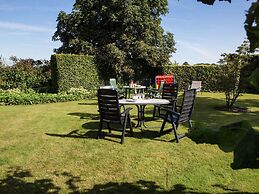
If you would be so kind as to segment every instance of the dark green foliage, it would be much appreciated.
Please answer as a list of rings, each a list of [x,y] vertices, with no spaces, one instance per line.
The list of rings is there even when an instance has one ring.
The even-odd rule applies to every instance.
[[[233,123],[220,127],[218,133],[218,144],[219,148],[225,152],[230,152],[234,151],[237,146],[246,135],[252,128],[251,124],[249,122],[245,121],[239,121],[241,122]]]
[[[255,88],[258,90],[259,90],[259,68],[255,69],[248,79],[249,83]]]
[[[214,4],[215,0],[198,0],[196,1],[201,2],[205,4],[212,5]],[[231,3],[231,0],[218,0],[221,1],[227,1]]]
[[[250,42],[250,48],[253,52],[256,48],[259,48],[259,25],[258,27],[259,21],[259,1],[253,3],[252,4],[247,13],[246,18],[245,24],[245,28],[247,35],[247,37]]]
[[[168,4],[167,0],[141,0],[143,1],[127,0],[123,1],[119,0],[102,1],[96,0],[77,0],[74,5],[71,13],[67,14],[63,11],[59,13],[57,20],[57,30],[53,36],[53,40],[58,40],[62,42],[61,48],[56,49],[56,53],[90,54],[96,56],[97,62],[102,77],[106,80],[111,77],[117,78],[118,81],[124,81],[128,82],[131,78],[136,80],[142,77],[153,77],[157,74],[162,73],[162,65],[168,64],[172,53],[175,52],[175,44],[172,33],[165,33],[161,25],[161,16],[168,12]]]
[[[234,157],[232,165],[231,163],[232,168],[236,169],[240,168],[249,167],[253,167],[258,165],[257,158],[259,158],[259,132],[252,128],[251,124],[247,121],[242,121],[233,123],[223,126],[218,129],[213,129],[197,128],[191,131],[187,136],[191,139],[197,143],[202,143],[217,144],[222,151],[227,152],[234,152]]]
[[[51,55],[52,84],[54,92],[66,91],[70,90],[72,88],[78,88],[82,87],[89,90],[96,90],[99,85],[99,81],[98,72],[92,56],[82,55],[61,54]]]
[[[185,62],[181,65],[191,65],[187,62]]]

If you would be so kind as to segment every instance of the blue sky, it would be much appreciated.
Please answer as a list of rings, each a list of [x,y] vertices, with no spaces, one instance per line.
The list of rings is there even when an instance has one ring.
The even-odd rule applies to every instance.
[[[186,61],[191,64],[203,62],[214,63],[218,61],[222,53],[234,52],[237,47],[242,43],[246,36],[243,24],[245,20],[245,14],[253,1],[239,0],[233,1],[231,4],[226,2],[217,2],[212,6],[205,5],[194,0],[168,0],[169,4],[169,12],[162,20],[162,25],[166,31],[172,32],[175,38],[177,51],[173,55],[172,60],[181,63]],[[59,11],[63,10],[70,14],[74,0],[0,0],[0,55],[6,59],[13,55],[22,58],[49,59],[51,54],[53,53],[53,49],[59,47],[60,43],[52,41],[52,36],[55,31],[56,25],[56,19]]]

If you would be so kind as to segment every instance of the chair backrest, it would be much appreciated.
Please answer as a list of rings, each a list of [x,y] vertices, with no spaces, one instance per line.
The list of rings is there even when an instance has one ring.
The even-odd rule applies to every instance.
[[[191,89],[186,91],[185,90],[183,97],[182,105],[179,118],[178,121],[178,123],[182,123],[186,122],[190,120],[191,114],[193,110],[196,93],[196,91],[195,89]]]
[[[202,85],[202,81],[192,81],[191,88],[189,89],[196,89],[197,93],[199,91],[201,91]]]
[[[109,85],[110,86],[100,86],[100,89],[113,89],[113,87]]]
[[[114,78],[110,78],[109,82],[110,80],[110,84],[113,88],[114,89],[116,90],[118,87],[117,86],[116,79]]]
[[[176,83],[164,83],[163,85],[162,98],[164,99],[173,100],[177,99],[178,91],[178,84]]]
[[[101,120],[106,122],[119,123],[121,122],[120,109],[119,104],[117,91],[112,89],[98,89],[98,106]]]

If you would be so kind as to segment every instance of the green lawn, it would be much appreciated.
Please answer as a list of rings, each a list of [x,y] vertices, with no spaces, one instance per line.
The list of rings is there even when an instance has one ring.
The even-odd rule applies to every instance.
[[[254,193],[259,192],[259,169],[247,169],[233,170],[230,166],[233,158],[231,153],[225,153],[219,149],[217,145],[197,144],[186,138],[181,139],[179,144],[170,141],[173,137],[170,133],[162,137],[157,136],[162,120],[151,121],[151,105],[147,110],[148,127],[142,135],[139,129],[134,129],[134,137],[127,136],[123,145],[119,144],[119,139],[109,138],[117,142],[101,139],[97,141],[98,118],[97,101],[93,99],[79,102],[73,102],[24,106],[0,106],[0,193],[146,193]],[[255,129],[259,130],[259,95],[252,95],[246,94],[240,97],[236,105],[249,108],[249,113],[231,113],[216,111],[212,107],[224,105],[224,95],[216,93],[207,93],[198,94],[192,119],[194,123],[198,122],[205,126],[218,127],[225,124],[245,119],[250,121]],[[136,124],[136,107],[132,108],[133,120]],[[182,125],[180,131],[186,130]]]

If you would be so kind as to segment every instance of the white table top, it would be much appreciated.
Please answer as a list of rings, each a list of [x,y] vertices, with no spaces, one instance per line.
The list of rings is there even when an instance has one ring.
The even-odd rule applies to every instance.
[[[145,89],[146,87],[147,86],[136,85],[135,87],[127,86],[123,86],[123,88],[128,89],[136,89],[134,88],[139,89]]]
[[[120,104],[127,105],[155,105],[170,104],[170,101],[165,99],[135,99],[137,100],[131,99],[120,99],[119,102]]]

